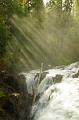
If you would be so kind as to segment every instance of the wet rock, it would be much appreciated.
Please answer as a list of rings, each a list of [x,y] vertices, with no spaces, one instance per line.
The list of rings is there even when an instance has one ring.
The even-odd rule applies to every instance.
[[[43,72],[41,73],[40,82],[46,77],[46,74],[48,74],[48,72]],[[35,78],[34,76],[34,80],[37,78],[38,79],[40,73],[36,73]]]
[[[54,85],[56,83],[60,83],[62,80],[63,75],[59,74],[58,74],[54,77],[52,77]]]
[[[6,71],[2,72],[0,72],[0,94],[1,92],[0,97],[0,120],[26,120],[26,116],[28,116],[30,112],[30,108],[32,103],[32,99],[29,98],[30,94],[29,96],[27,89],[26,80],[24,75],[12,75]]]
[[[79,76],[79,70],[76,74],[72,75],[73,78],[78,78]]]

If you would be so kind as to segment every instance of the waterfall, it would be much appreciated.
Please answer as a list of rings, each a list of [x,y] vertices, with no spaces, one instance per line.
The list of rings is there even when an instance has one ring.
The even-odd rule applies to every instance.
[[[53,69],[46,70],[48,73],[44,79],[43,79],[39,85],[38,91],[37,94],[39,94],[40,97],[39,98],[34,105],[32,109],[32,115],[34,115],[34,116],[33,120],[79,120],[79,76],[79,63],[77,62],[72,64],[71,64],[63,68],[61,67],[56,67]],[[40,70],[33,70],[26,74],[25,72],[27,87],[29,93],[32,94],[32,89],[31,87],[33,84],[34,88],[37,80],[35,82],[34,78],[35,74]],[[56,75],[62,75],[61,82],[57,82],[57,78],[54,82],[53,79],[54,78],[56,78]]]

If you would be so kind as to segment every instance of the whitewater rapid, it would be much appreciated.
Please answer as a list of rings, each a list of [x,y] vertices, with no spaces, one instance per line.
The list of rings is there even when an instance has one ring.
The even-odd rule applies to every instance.
[[[77,62],[63,68],[61,67],[55,67],[57,68],[47,70],[48,74],[46,76],[42,81],[39,86],[37,94],[40,94],[40,98],[39,99],[35,104],[32,109],[32,115],[34,115],[34,116],[33,120],[79,120],[79,77],[75,78],[77,77],[71,77],[79,71],[79,62]],[[34,70],[28,73],[24,73],[26,78],[27,88],[29,93],[32,94],[32,84],[35,87],[34,75],[38,72],[40,71]],[[52,81],[52,77],[54,77],[58,74],[59,74],[63,76],[62,78],[62,82],[60,83],[55,83],[55,85]]]

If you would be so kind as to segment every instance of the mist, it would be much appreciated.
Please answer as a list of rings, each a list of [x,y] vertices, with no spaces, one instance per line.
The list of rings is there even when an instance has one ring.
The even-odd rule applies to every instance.
[[[78,43],[77,45],[75,41],[76,39],[77,43],[79,42],[77,39],[79,37],[78,32],[79,30],[77,29],[76,28],[76,24],[79,26],[78,22],[74,19],[74,15],[70,13],[72,12],[71,8],[66,9],[64,5],[62,10],[62,3],[61,1],[55,5],[53,2],[48,2],[45,7],[41,5],[42,6],[38,9],[33,8],[30,10],[28,15],[23,17],[19,17],[18,15],[14,14],[13,14],[11,19],[10,17],[10,21],[13,27],[12,30],[12,40],[10,44],[9,44],[7,48],[8,48],[6,52],[6,56],[8,56],[9,52],[7,52],[9,48],[16,59],[17,63],[25,69],[37,69],[40,67],[41,63],[44,63],[44,69],[48,69],[49,64],[51,67],[59,65],[67,65],[73,62],[78,61],[78,48],[79,48]],[[65,3],[64,1],[63,6]]]

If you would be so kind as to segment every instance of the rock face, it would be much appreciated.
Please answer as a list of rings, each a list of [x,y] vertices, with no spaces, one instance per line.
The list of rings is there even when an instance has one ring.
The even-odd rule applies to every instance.
[[[7,71],[3,71],[1,72],[0,73],[0,120],[27,120],[27,116],[29,115],[30,109],[29,110],[30,106],[31,108],[32,98],[28,97],[30,96],[27,91],[27,86],[25,81],[25,77],[22,75],[12,75],[6,72]]]

